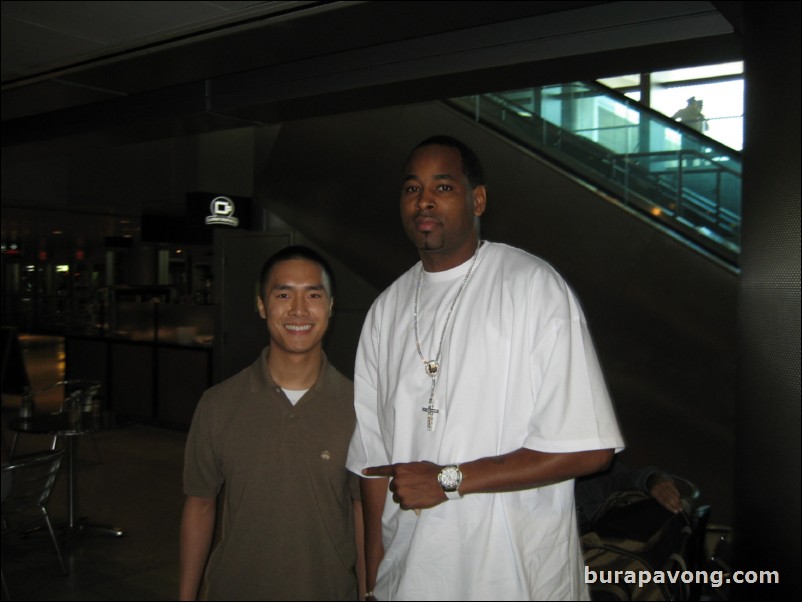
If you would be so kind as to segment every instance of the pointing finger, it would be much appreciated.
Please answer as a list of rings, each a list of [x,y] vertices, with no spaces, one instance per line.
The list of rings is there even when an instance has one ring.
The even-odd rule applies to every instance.
[[[383,465],[381,466],[369,467],[362,470],[362,474],[366,476],[394,477],[395,473],[395,469],[394,465]]]

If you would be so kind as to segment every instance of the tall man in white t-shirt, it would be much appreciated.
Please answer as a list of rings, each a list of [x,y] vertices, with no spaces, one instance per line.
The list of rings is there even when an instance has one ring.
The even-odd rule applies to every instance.
[[[487,197],[479,161],[470,149],[455,139],[440,136],[424,140],[410,155],[404,168],[400,207],[403,225],[422,259],[377,298],[363,327],[355,369],[357,427],[349,449],[348,468],[361,475],[365,520],[368,598],[406,600],[441,599],[586,599],[573,496],[573,478],[603,469],[623,443],[582,311],[570,288],[547,263],[518,249],[479,239],[479,218],[485,211]]]

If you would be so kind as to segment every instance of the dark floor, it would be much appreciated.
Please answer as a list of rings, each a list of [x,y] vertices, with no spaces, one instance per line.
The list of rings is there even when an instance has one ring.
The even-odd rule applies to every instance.
[[[65,541],[64,552],[70,575],[62,576],[50,539],[39,534],[23,538],[12,534],[2,540],[2,566],[11,596],[16,600],[156,600],[175,599],[178,591],[178,538],[183,499],[181,479],[185,433],[138,424],[94,434],[95,446],[89,436],[79,438],[77,447],[76,484],[77,517],[88,518],[92,523],[119,526],[126,531],[122,538],[82,534]],[[25,357],[34,390],[63,378],[63,349],[44,338],[26,342]],[[68,517],[66,471],[62,469],[48,508],[54,522],[62,522]],[[47,448],[51,438],[37,435],[21,435],[16,453],[26,453]],[[18,399],[3,397],[3,445],[10,445],[12,439],[7,427],[8,419],[17,415]],[[58,394],[54,393],[37,396],[37,409],[43,411],[59,404]]]

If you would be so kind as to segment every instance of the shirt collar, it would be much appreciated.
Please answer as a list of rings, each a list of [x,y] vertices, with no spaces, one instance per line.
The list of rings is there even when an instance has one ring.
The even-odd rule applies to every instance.
[[[269,352],[269,346],[264,348],[259,357],[252,366],[251,373],[251,392],[259,392],[269,389],[273,389],[279,386],[274,380],[268,368],[267,359]],[[328,368],[329,362],[325,352],[321,352],[321,367],[319,375],[316,381],[310,389],[310,391],[323,392],[330,390],[332,386],[330,372]]]

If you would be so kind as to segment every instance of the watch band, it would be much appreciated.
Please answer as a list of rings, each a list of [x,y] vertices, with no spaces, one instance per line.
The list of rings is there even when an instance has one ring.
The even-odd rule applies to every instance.
[[[444,490],[444,492],[446,496],[449,500],[457,500],[462,499],[462,495],[459,491],[459,490],[450,491]]]

